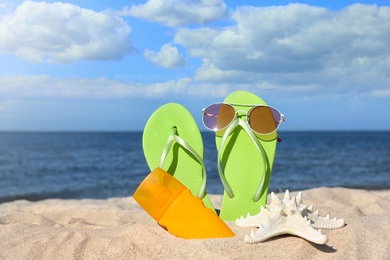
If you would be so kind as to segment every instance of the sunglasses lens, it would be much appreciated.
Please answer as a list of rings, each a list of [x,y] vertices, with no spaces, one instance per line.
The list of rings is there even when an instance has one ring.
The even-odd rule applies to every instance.
[[[226,127],[232,122],[235,117],[235,109],[231,106],[227,104],[213,104],[208,107],[204,110],[203,117],[203,122],[206,127],[211,130],[217,131],[222,129]]]
[[[250,117],[249,123],[252,129],[256,132],[260,134],[269,134],[275,131],[278,127],[281,121],[281,114],[275,109],[270,107],[264,106],[260,106],[252,109],[250,112],[249,119]]]

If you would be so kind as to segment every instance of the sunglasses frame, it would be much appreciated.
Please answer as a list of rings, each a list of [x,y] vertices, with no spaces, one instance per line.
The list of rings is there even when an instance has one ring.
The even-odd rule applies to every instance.
[[[207,129],[215,132],[223,130],[227,128],[238,118],[240,118],[240,116],[237,112],[241,112],[245,113],[246,119],[246,123],[254,133],[265,136],[270,135],[276,132],[283,121],[284,122],[286,119],[284,114],[283,114],[277,109],[273,107],[265,105],[255,104],[247,104],[233,103],[217,102],[219,103],[215,103],[211,104],[205,108],[202,109],[202,122],[203,124]],[[277,127],[272,132],[268,133],[260,133],[256,131],[251,127],[250,122],[250,117],[251,111],[258,107],[267,107],[273,109],[278,112],[280,116],[280,120],[275,123],[278,123]],[[228,105],[233,108],[235,112],[235,116],[231,121],[231,122],[224,127],[220,129],[212,129],[206,126],[205,122],[204,121],[204,117],[207,109],[212,106],[214,105],[218,105],[221,104]],[[248,107],[252,107],[248,111],[242,110],[237,110],[234,106]],[[218,116],[216,115],[208,115],[211,116]]]

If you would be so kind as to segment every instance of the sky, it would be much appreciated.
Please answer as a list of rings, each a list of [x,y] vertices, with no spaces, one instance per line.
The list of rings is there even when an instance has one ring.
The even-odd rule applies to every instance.
[[[201,120],[201,109],[212,103],[222,102],[229,93],[238,90],[246,90],[258,95],[269,105],[276,108],[287,117],[279,130],[390,130],[390,0],[376,1],[324,1],[214,0],[143,0],[93,1],[86,0],[52,1],[37,1],[6,0],[0,2],[0,131],[142,131],[150,115],[162,105],[171,102],[180,103],[190,111],[202,131],[206,131]]]

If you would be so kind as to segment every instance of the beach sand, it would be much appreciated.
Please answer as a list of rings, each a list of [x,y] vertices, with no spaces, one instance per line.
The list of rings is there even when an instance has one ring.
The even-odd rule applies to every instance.
[[[237,236],[225,239],[187,240],[175,237],[159,226],[131,197],[102,200],[68,200],[52,199],[35,202],[21,201],[0,204],[0,259],[334,259],[390,259],[390,191],[373,191],[339,188],[317,188],[303,191],[303,202],[307,205],[313,204],[323,217],[328,213],[333,217],[344,218],[347,226],[334,230],[321,230],[330,240],[324,245],[317,245],[295,236],[285,235],[257,244],[247,244],[244,240],[244,236],[250,233],[251,228],[239,228],[232,222],[225,222]],[[218,209],[222,199],[222,195],[210,195],[214,204]],[[296,195],[297,191],[290,194]],[[278,194],[281,199],[283,194]]]

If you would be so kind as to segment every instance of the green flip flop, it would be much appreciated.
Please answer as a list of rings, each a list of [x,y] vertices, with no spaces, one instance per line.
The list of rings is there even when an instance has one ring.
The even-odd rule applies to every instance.
[[[169,103],[160,107],[151,115],[144,128],[142,143],[145,157],[150,170],[160,167],[173,176],[189,189],[193,195],[202,199],[205,206],[215,211],[214,207],[206,191],[206,170],[203,161],[203,141],[198,127],[194,119],[188,110],[180,104],[174,103]]]
[[[232,104],[239,115],[226,129],[216,132],[216,144],[218,152],[218,169],[222,183],[224,187],[224,193],[220,213],[220,218],[227,221],[234,221],[242,216],[246,217],[249,212],[252,215],[259,213],[261,206],[266,204],[267,200],[268,187],[271,175],[276,150],[277,140],[277,132],[267,135],[258,135],[253,132],[247,123],[241,117],[245,119],[249,110],[256,105],[262,105],[266,106],[266,103],[259,97],[249,92],[243,91],[235,91],[225,98],[224,103]]]

